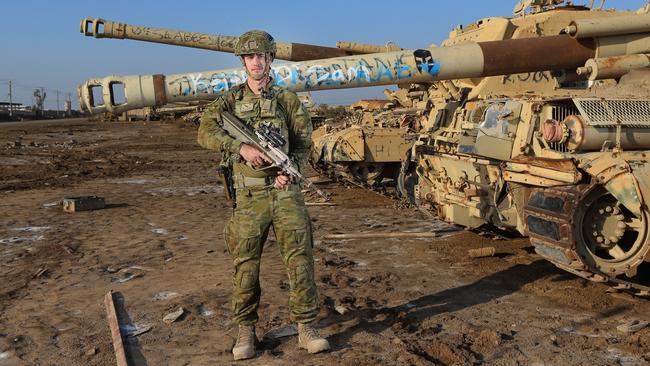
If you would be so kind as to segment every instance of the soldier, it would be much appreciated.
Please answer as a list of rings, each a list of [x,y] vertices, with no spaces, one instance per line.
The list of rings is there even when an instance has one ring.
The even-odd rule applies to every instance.
[[[281,132],[288,143],[284,151],[299,168],[308,153],[312,128],[310,117],[295,93],[283,89],[273,84],[270,74],[270,66],[276,51],[276,45],[272,36],[262,31],[254,30],[245,33],[239,38],[234,52],[240,58],[248,76],[246,83],[234,87],[219,97],[207,107],[202,116],[198,134],[198,143],[205,148],[221,151],[222,157],[222,166],[228,166],[235,190],[235,207],[231,218],[225,228],[226,245],[234,264],[232,307],[234,319],[239,325],[239,335],[232,351],[235,360],[255,357],[255,328],[260,297],[259,271],[263,244],[272,225],[280,252],[288,274],[290,290],[289,299],[291,321],[298,322],[299,346],[313,353],[329,350],[330,346],[327,340],[319,336],[311,324],[315,319],[319,310],[318,298],[314,278],[313,244],[310,219],[299,186],[281,171],[268,165],[270,159],[259,150],[229,136],[220,125],[220,112],[229,111],[254,129],[262,123],[269,124]]]

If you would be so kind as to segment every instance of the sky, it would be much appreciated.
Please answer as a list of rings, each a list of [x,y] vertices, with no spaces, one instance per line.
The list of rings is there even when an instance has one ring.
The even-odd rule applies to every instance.
[[[78,108],[76,86],[88,79],[111,75],[168,74],[203,71],[240,66],[239,60],[230,54],[128,40],[97,39],[79,34],[79,23],[84,17],[97,18],[137,25],[216,34],[237,35],[254,28],[266,30],[278,41],[313,44],[334,47],[337,41],[351,41],[382,45],[391,40],[404,48],[421,48],[440,43],[456,25],[470,23],[487,16],[511,16],[516,0],[397,1],[379,0],[370,1],[338,0],[318,1],[304,0],[300,2],[287,0],[209,1],[188,0],[180,1],[72,0],[68,1],[4,0],[0,9],[0,101],[8,101],[8,80],[13,82],[13,100],[28,105],[33,105],[32,93],[36,87],[44,87],[47,94],[45,109],[57,109],[56,91],[59,90],[59,105],[70,93],[74,109]],[[347,104],[363,98],[379,98],[384,87],[313,92],[316,103]],[[646,3],[641,0],[608,0],[605,8],[638,9]],[[577,5],[587,0],[575,0]]]

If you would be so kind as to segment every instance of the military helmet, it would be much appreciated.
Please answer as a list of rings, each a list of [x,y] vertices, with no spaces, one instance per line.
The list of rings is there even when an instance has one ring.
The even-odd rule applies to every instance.
[[[276,44],[274,38],[267,32],[259,30],[251,30],[241,35],[238,39],[235,48],[235,55],[240,56],[249,54],[268,53],[276,54]]]

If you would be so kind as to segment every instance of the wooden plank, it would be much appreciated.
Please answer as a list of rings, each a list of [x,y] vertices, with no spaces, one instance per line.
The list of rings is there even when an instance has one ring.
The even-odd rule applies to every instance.
[[[335,234],[329,234],[324,236],[324,239],[361,239],[384,238],[436,238],[436,232],[377,232],[375,233],[357,233]]]
[[[306,202],[305,205],[308,206],[337,206],[337,204],[332,202]]]
[[[128,366],[128,364],[123,344],[118,320],[113,300],[113,293],[111,289],[106,295],[104,301],[107,313],[107,318],[111,332],[113,344],[114,349],[117,363],[117,366]]]

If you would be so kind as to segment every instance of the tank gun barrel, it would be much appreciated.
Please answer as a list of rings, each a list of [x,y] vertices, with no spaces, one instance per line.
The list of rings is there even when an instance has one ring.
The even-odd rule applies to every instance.
[[[366,44],[362,43],[345,41],[340,41],[336,43],[336,47],[342,50],[353,53],[357,54],[361,54],[378,53],[390,51],[397,51],[403,49],[394,43],[390,42],[382,46],[380,45]]]
[[[101,38],[126,39],[203,49],[223,52],[234,53],[234,49],[238,36],[233,36],[182,31],[133,25],[105,20],[100,18],[83,18],[80,24],[80,33],[90,37]],[[360,52],[349,51],[337,48],[297,43],[278,42],[276,58],[291,61],[302,61],[338,57],[357,54]]]
[[[618,78],[626,74],[632,70],[646,68],[650,67],[650,55],[646,54],[635,54],[631,55],[588,59],[583,67],[579,67],[575,72],[579,75],[586,75],[590,81],[605,79]]]
[[[430,83],[435,81],[514,74],[550,70],[575,70],[591,58],[618,56],[641,53],[650,53],[650,33],[588,39],[577,39],[567,35],[460,44],[453,46],[388,52],[275,65],[271,70],[275,84],[293,91],[306,91],[414,83]],[[99,80],[92,80],[80,87],[80,101],[90,112],[99,113],[106,111],[117,113],[136,108],[159,105],[171,102],[211,99],[235,85],[245,81],[246,75],[242,68],[173,75],[140,75],[120,77],[110,77]],[[111,87],[117,84],[124,84],[125,103],[115,105]],[[109,102],[102,105],[93,104],[92,91],[93,87],[103,87],[103,100]]]
[[[650,14],[633,14],[631,15],[626,15],[610,17],[580,19],[572,21],[565,29],[565,33],[577,38],[588,38],[631,34],[649,32],[650,30]]]

